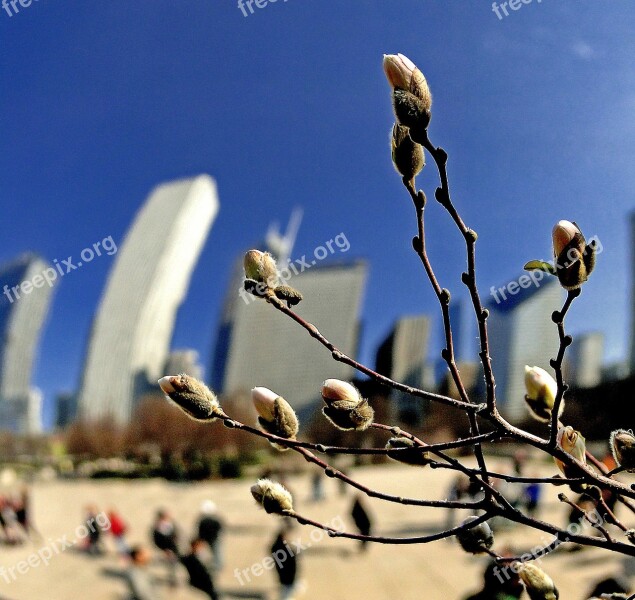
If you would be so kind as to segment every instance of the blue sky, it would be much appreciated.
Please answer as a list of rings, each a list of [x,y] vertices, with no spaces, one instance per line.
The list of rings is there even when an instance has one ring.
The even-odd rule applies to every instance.
[[[11,16],[0,10],[0,148],[2,152],[0,262],[28,249],[59,261],[110,235],[120,244],[134,215],[151,188],[161,181],[207,172],[217,180],[222,205],[178,319],[174,346],[198,348],[206,365],[233,257],[259,239],[272,219],[285,222],[294,206],[303,206],[306,213],[294,254],[303,255],[343,231],[352,245],[348,257],[367,257],[371,267],[364,317],[363,357],[367,360],[398,314],[435,311],[436,305],[409,243],[415,229],[411,204],[390,164],[388,138],[392,120],[389,91],[381,66],[382,53],[404,52],[422,68],[434,94],[431,139],[447,149],[453,196],[467,223],[478,232],[479,285],[483,293],[518,276],[525,260],[550,257],[550,229],[558,219],[576,220],[587,236],[598,235],[605,249],[569,320],[572,331],[603,330],[607,337],[606,360],[623,358],[628,341],[630,280],[627,215],[634,206],[635,160],[635,37],[631,34],[635,8],[631,1],[535,0],[499,21],[488,2],[441,2],[434,0],[277,0],[245,18],[233,0],[37,0]],[[113,258],[104,256],[61,279],[42,345],[35,378],[50,402],[55,391],[77,386],[89,325]],[[429,204],[429,251],[444,284],[458,296],[465,293],[458,279],[465,259],[459,237],[437,205]],[[437,174],[428,167],[417,183],[432,196]]]

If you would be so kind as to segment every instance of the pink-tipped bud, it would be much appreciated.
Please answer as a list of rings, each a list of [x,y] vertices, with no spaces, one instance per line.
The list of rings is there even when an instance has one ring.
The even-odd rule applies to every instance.
[[[264,387],[254,387],[251,392],[253,402],[257,412],[258,412],[259,416],[268,421],[272,421],[274,418],[274,410],[275,400],[279,397],[276,393],[269,389]]]
[[[560,255],[575,237],[581,235],[580,229],[572,222],[565,220],[561,220],[554,226],[552,234],[554,254],[556,258]]]
[[[344,430],[356,430],[361,431],[367,429],[372,423],[374,416],[374,412],[367,400],[362,398],[356,388],[350,383],[335,379],[329,379],[323,382],[321,394],[326,405],[323,409],[323,414],[338,428]]]
[[[267,388],[261,387],[257,387],[252,390],[252,398],[255,407],[259,415],[258,422],[261,428],[265,431],[273,435],[287,439],[295,439],[299,429],[299,423],[294,410],[286,400]],[[287,450],[287,447],[277,444],[273,444],[278,450]]]
[[[183,374],[175,376],[165,376],[158,381],[159,385],[166,396],[181,408],[187,415],[196,420],[209,421],[219,416],[219,404],[216,395],[202,382],[193,377]]]

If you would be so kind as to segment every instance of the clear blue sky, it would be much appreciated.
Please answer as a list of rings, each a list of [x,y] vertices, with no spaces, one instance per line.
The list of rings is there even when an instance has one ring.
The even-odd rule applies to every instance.
[[[535,0],[499,21],[487,1],[442,2],[435,0],[279,0],[245,18],[233,0],[36,0],[13,17],[0,10],[0,147],[2,152],[0,261],[29,249],[59,261],[110,235],[120,244],[133,216],[152,187],[161,181],[207,172],[217,180],[222,205],[178,320],[174,346],[198,348],[206,366],[231,263],[237,253],[260,238],[271,220],[286,221],[294,205],[306,210],[295,254],[303,255],[343,231],[352,245],[348,257],[367,257],[371,267],[364,319],[363,356],[367,359],[398,314],[435,311],[435,303],[409,243],[415,229],[411,204],[390,164],[388,135],[392,122],[389,91],[381,66],[382,53],[404,52],[422,68],[435,95],[430,136],[449,151],[454,200],[478,235],[479,284],[483,293],[518,276],[526,259],[550,257],[550,229],[559,218],[576,220],[588,237],[598,234],[605,250],[569,321],[574,332],[600,329],[607,334],[607,359],[623,358],[628,341],[630,282],[627,217],[634,205],[635,161],[635,5],[629,0]],[[76,387],[90,322],[113,258],[103,257],[66,276],[58,287],[35,376],[50,402],[54,391]],[[429,249],[446,287],[463,295],[459,279],[464,259],[461,241],[437,206],[429,208]],[[430,167],[418,182],[431,196],[437,177]]]

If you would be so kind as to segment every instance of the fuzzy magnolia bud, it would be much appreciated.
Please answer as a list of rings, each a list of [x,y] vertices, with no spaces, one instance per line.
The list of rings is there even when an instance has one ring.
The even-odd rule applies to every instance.
[[[561,284],[566,290],[573,290],[578,288],[587,280],[595,265],[595,242],[587,245],[585,239],[579,227],[573,222],[561,220],[554,226],[552,234],[556,273]]]
[[[252,390],[252,400],[259,415],[258,420],[260,427],[265,431],[271,434],[288,439],[295,439],[299,429],[299,424],[295,412],[288,402],[267,388],[261,387],[257,387]],[[281,449],[287,449],[278,446]]]
[[[425,130],[429,123],[432,100],[430,90],[425,78],[419,69],[405,56],[401,54],[395,55],[384,55],[383,66],[388,80],[393,90],[393,99],[394,111],[399,123],[414,130],[410,136],[419,141],[419,133]]]
[[[559,428],[556,440],[559,447],[579,461],[586,464],[586,449],[585,438],[577,431],[570,426]],[[580,475],[575,468],[567,465],[558,459],[554,458],[556,464],[565,477],[575,478]]]
[[[527,392],[525,399],[533,415],[538,421],[549,422],[557,393],[557,384],[554,378],[542,368],[536,366],[530,367],[525,365],[525,385]],[[564,401],[562,400],[560,404],[558,417],[560,417],[564,409]]]
[[[362,398],[356,388],[349,383],[334,379],[327,379],[323,384],[321,391],[322,397],[327,406],[323,408],[323,414],[338,428],[344,430],[366,430],[372,422],[375,413],[367,400]]]
[[[628,431],[620,429],[612,432],[610,438],[610,447],[614,458],[617,464],[630,472],[635,472],[635,436],[632,431]]]
[[[391,154],[394,167],[401,176],[408,181],[412,181],[425,165],[425,159],[422,146],[412,141],[409,134],[409,129],[402,125],[395,123],[392,129],[391,136]]]
[[[410,439],[406,437],[394,437],[389,439],[386,445],[386,449],[389,450],[388,455],[391,458],[402,463],[414,466],[426,466],[432,462],[429,452],[425,452],[423,448],[417,445]],[[397,450],[397,452],[389,452],[392,450]]]
[[[527,592],[531,600],[558,600],[559,593],[551,577],[534,564],[526,562],[522,563],[515,562],[513,566],[514,570],[518,573],[525,586]]]
[[[168,398],[178,405],[186,414],[196,420],[208,421],[214,419],[218,414],[219,404],[216,396],[205,384],[191,376],[185,374],[181,374],[176,376],[165,376],[158,381],[159,385]]]
[[[267,479],[259,479],[256,484],[251,487],[251,494],[259,505],[269,514],[279,514],[283,515],[293,510],[293,499],[290,492],[280,484]]]
[[[303,300],[303,295],[299,291],[292,287],[287,285],[280,285],[275,288],[274,292],[277,298],[286,302],[287,302],[288,307],[294,306],[298,304]]]
[[[462,530],[456,535],[461,546],[466,552],[474,554],[480,554],[491,548],[494,542],[493,532],[487,522],[483,522],[471,528]],[[471,516],[463,521],[461,525],[467,525],[477,519],[477,516]]]
[[[269,287],[275,287],[278,283],[278,275],[276,263],[271,254],[257,250],[250,250],[245,254],[244,261],[244,267],[245,277],[250,280],[265,284]]]

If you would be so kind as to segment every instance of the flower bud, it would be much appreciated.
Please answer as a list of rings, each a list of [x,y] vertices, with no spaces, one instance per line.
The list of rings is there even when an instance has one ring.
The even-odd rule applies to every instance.
[[[635,472],[635,436],[632,431],[628,431],[621,429],[612,432],[610,438],[610,447],[614,458],[617,464],[630,472]]]
[[[356,430],[361,431],[367,429],[372,422],[375,413],[367,400],[362,398],[356,388],[349,383],[334,379],[328,379],[323,384],[321,392],[323,399],[327,406],[323,408],[323,414],[338,428],[344,430]]]
[[[425,78],[421,72],[408,58],[401,54],[396,55],[384,55],[383,66],[389,82],[393,90],[393,105],[395,114],[399,123],[414,130],[410,134],[413,140],[420,142],[420,134],[428,127],[432,100],[429,87]]]
[[[276,263],[271,254],[257,250],[250,250],[245,254],[244,261],[244,270],[246,278],[260,283],[264,283],[270,287],[275,287],[278,283],[278,275]]]
[[[425,466],[433,462],[428,452],[425,452],[424,448],[415,444],[410,438],[404,437],[394,437],[389,439],[386,445],[386,449],[389,450],[388,456],[394,460],[413,466]],[[390,450],[398,450],[398,452],[390,452]]]
[[[425,158],[422,146],[412,141],[409,134],[409,129],[401,124],[394,123],[391,134],[391,154],[394,167],[401,176],[408,181],[412,181],[425,165]]]
[[[543,369],[537,366],[531,367],[525,365],[525,385],[527,392],[525,399],[534,417],[540,421],[549,422],[557,393],[557,383],[553,377]],[[558,418],[560,417],[564,409],[564,400],[560,402]]]
[[[579,461],[586,464],[586,449],[585,438],[577,431],[570,426],[559,428],[556,440],[559,447]],[[569,477],[574,478],[580,475],[575,468],[567,465],[558,459],[554,458],[556,464],[565,477]]]
[[[286,302],[288,307],[294,306],[300,303],[303,299],[303,295],[299,291],[292,287],[287,285],[280,285],[275,288],[274,292],[277,298]]]
[[[469,553],[476,554],[480,554],[492,547],[494,540],[493,532],[487,522],[483,522],[469,529],[461,530],[456,536],[463,550]],[[463,521],[461,525],[466,525],[472,522],[478,518],[477,516],[471,516]]]
[[[158,381],[161,388],[168,398],[176,404],[189,416],[196,420],[209,421],[220,415],[219,404],[215,394],[203,383],[195,378],[185,374],[181,374],[176,376],[165,376]]]
[[[280,484],[265,478],[258,480],[256,484],[251,487],[251,494],[259,505],[269,514],[278,514],[282,515],[293,511],[293,500],[292,496],[288,490]]]
[[[595,265],[595,243],[588,244],[578,226],[573,222],[561,220],[554,226],[552,234],[556,273],[561,284],[566,290],[573,290],[578,288],[587,280]]]
[[[295,412],[288,402],[267,388],[261,387],[257,387],[252,390],[252,400],[259,415],[258,420],[260,427],[265,431],[273,435],[287,439],[295,439],[299,429],[299,424]],[[276,447],[282,450],[288,449],[277,444]]]
[[[513,564],[513,568],[519,575],[525,586],[527,592],[531,600],[558,600],[559,593],[551,577],[534,564],[526,562],[520,563],[517,562]]]

